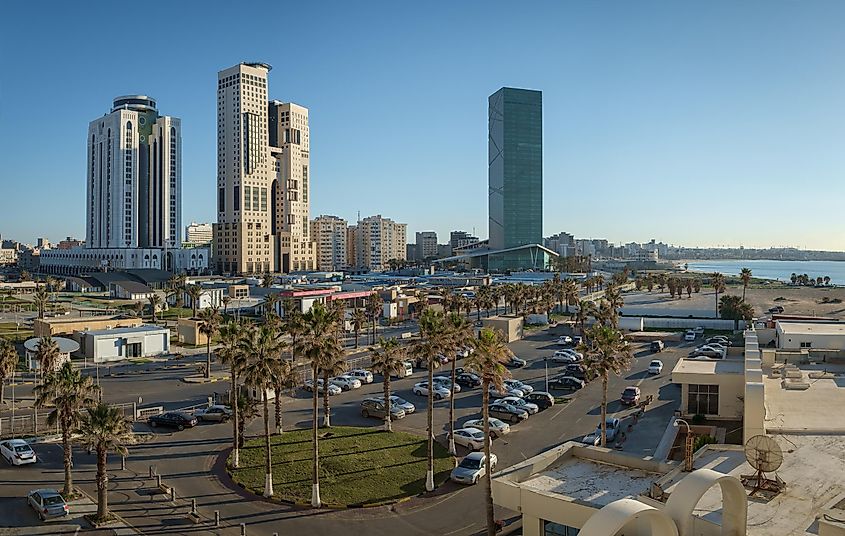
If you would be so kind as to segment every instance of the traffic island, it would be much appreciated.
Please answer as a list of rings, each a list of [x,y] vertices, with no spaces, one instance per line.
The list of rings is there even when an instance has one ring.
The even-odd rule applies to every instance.
[[[427,461],[427,444],[425,438],[402,432],[388,433],[379,428],[368,428],[336,426],[320,429],[320,493],[324,506],[337,508],[374,506],[394,503],[425,492],[425,480]],[[283,432],[282,436],[271,436],[271,453],[274,495],[272,499],[303,506],[310,506],[312,487],[312,432],[309,428]],[[246,443],[240,451],[240,468],[227,470],[235,483],[258,496],[263,495],[265,480],[265,458],[264,437],[259,437]],[[446,481],[454,465],[453,459],[442,445],[434,443],[435,484],[439,485]]]

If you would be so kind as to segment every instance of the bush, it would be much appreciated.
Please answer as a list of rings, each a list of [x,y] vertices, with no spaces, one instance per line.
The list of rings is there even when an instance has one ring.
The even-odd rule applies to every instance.
[[[706,419],[704,415],[702,414],[695,414],[691,420],[692,425],[701,425],[705,423]]]
[[[696,437],[694,441],[693,452],[695,452],[705,445],[710,444],[716,444],[717,440],[715,437],[707,435],[708,436],[700,436]]]

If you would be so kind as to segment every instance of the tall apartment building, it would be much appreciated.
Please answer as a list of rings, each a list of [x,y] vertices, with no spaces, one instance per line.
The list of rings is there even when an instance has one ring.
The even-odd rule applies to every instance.
[[[451,231],[450,236],[450,243],[449,243],[451,250],[450,254],[454,254],[455,249],[459,248],[478,242],[479,238],[470,234],[465,231],[455,230],[457,231]]]
[[[407,233],[407,224],[397,223],[380,215],[365,218],[359,221],[355,231],[356,245],[356,267],[374,271],[380,271],[389,270],[389,260],[404,260],[406,256]]]
[[[186,227],[185,234],[185,242],[196,245],[203,244],[210,244],[213,240],[213,228],[212,224],[206,223],[199,223],[193,222]]]
[[[360,246],[358,243],[358,229],[357,225],[352,225],[347,227],[346,232],[346,263],[348,267],[355,269],[360,269],[361,267],[358,263],[358,253]]]
[[[423,232],[416,232],[416,252],[415,259],[422,260],[429,258],[436,258],[438,255],[438,245],[436,232],[432,231],[425,231]]]
[[[272,233],[275,239],[275,249],[274,270],[284,272],[314,270],[317,266],[315,255],[315,246],[311,236],[309,221],[310,215],[310,153],[308,109],[293,103],[271,101],[268,106],[270,156],[272,166],[270,175],[271,189],[271,203],[274,212],[271,222]]]
[[[155,100],[143,95],[131,95],[114,98],[111,112],[89,123],[88,134],[86,248],[179,248],[181,243],[181,125],[179,118],[159,115]]]
[[[273,208],[270,202],[272,165],[269,150],[267,103],[269,65],[262,63],[241,63],[218,73],[217,104],[217,188],[217,222],[214,227],[215,247],[214,267],[218,273],[260,273],[274,269],[275,252],[272,234]]]
[[[349,265],[347,259],[347,221],[336,216],[322,215],[310,222],[310,235],[315,245],[316,269],[322,271],[338,271],[347,269]]]

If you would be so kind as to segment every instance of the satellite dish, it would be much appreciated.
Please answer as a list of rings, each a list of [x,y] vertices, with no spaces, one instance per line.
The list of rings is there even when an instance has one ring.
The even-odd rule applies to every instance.
[[[745,456],[748,463],[760,473],[769,473],[777,471],[783,463],[783,453],[778,443],[771,437],[764,435],[755,435],[748,440],[745,445]]]

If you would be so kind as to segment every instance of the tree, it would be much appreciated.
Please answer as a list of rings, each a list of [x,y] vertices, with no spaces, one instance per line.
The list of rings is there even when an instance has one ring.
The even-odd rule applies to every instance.
[[[674,278],[669,278],[667,281],[667,285],[669,293],[670,293],[670,297],[674,297],[676,289],[676,282]]]
[[[273,493],[271,451],[269,421],[269,412],[268,391],[273,388],[279,372],[279,361],[277,357],[281,350],[284,343],[276,337],[275,329],[269,323],[258,326],[250,325],[241,341],[241,349],[247,357],[247,361],[243,371],[244,382],[260,394],[263,408],[265,459],[265,482],[264,497],[271,497]]]
[[[450,370],[450,377],[452,388],[456,383],[456,365],[457,359],[456,350],[474,346],[475,340],[475,336],[472,324],[467,318],[459,314],[451,313],[446,318],[444,336],[444,345],[446,349],[446,356],[450,358],[451,369]],[[457,455],[454,439],[455,421],[455,403],[454,396],[449,396],[449,453],[454,456]],[[552,305],[555,297],[551,295]]]
[[[578,310],[575,316],[576,323],[580,325],[580,330],[582,337],[586,337],[586,322],[589,317],[596,315],[596,307],[594,302],[587,300],[580,300],[578,304]]]
[[[434,438],[433,415],[434,386],[433,377],[433,371],[440,363],[438,356],[443,352],[446,345],[445,334],[446,329],[444,313],[427,309],[419,319],[420,339],[413,345],[412,352],[418,361],[426,362],[428,375],[427,418],[427,454],[426,491],[434,491],[433,448]]]
[[[203,292],[202,287],[198,285],[188,285],[186,288],[186,292],[191,301],[192,313],[192,318],[196,318],[200,299]]]
[[[385,431],[392,432],[391,415],[391,404],[390,397],[391,389],[390,384],[392,375],[396,374],[398,375],[404,366],[404,361],[406,357],[406,352],[404,348],[394,336],[389,339],[380,336],[378,346],[371,348],[371,367],[373,371],[383,376],[383,387],[385,411],[384,424]]]
[[[743,284],[743,288],[742,301],[745,301],[746,294],[746,290],[751,280],[752,276],[752,272],[750,268],[742,268],[740,274],[740,278]]]
[[[239,449],[243,449],[245,441],[245,428],[247,424],[260,415],[260,412],[256,403],[252,398],[245,393],[239,392],[237,395],[237,410],[240,417],[237,425],[238,433],[237,445]]]
[[[376,323],[382,311],[383,306],[383,302],[378,293],[374,292],[368,296],[366,306],[367,313],[372,323],[372,334],[371,343],[375,345],[376,335]]]
[[[323,404],[324,410],[323,427],[331,427],[331,419],[329,387],[329,378],[341,374],[346,370],[348,365],[343,350],[336,337],[331,337],[336,342],[332,345],[327,345],[324,349],[320,362],[320,369],[323,379]],[[336,331],[336,326],[338,322],[337,311],[330,311],[330,316],[332,324],[332,331]]]
[[[687,278],[685,283],[688,296],[688,298],[691,298],[691,296],[693,289],[693,282],[688,278]]]
[[[162,301],[161,297],[157,294],[153,293],[153,294],[149,296],[148,300],[150,305],[151,313],[151,318],[153,323],[156,323],[157,319],[157,315],[156,315],[158,307],[161,305]]]
[[[199,332],[205,336],[207,348],[206,359],[205,378],[210,380],[211,360],[210,347],[212,339],[218,330],[221,319],[217,307],[209,307],[201,311],[199,317],[199,324],[198,328]]]
[[[308,312],[303,315],[303,333],[297,342],[296,353],[305,358],[310,365],[312,374],[312,410],[313,414],[312,423],[312,506],[316,508],[321,507],[321,502],[319,490],[319,448],[318,425],[318,386],[317,381],[323,355],[329,353],[342,352],[335,337],[331,336],[334,328],[330,313],[324,305],[316,302]],[[323,388],[328,389],[327,385]]]
[[[692,282],[694,293],[699,293],[701,289],[701,281],[697,278]]]
[[[648,291],[648,292],[652,292],[654,285],[654,280],[653,278],[650,274],[646,276],[645,284]]]
[[[824,285],[829,285],[831,280],[830,276],[825,275],[823,278]]]
[[[366,313],[363,309],[356,307],[353,312],[352,317],[352,323],[354,335],[355,343],[355,349],[359,349],[359,335],[361,330],[365,325],[367,320]]]
[[[641,290],[643,286],[643,282],[642,278],[638,277],[636,277],[634,281],[636,291],[640,291]]]
[[[602,289],[605,281],[604,277],[600,274],[593,278],[596,286],[600,290]]]
[[[224,316],[228,316],[228,306],[231,301],[231,297],[227,296],[222,297],[222,302],[224,309],[224,313],[223,311]]]
[[[284,389],[295,388],[299,383],[299,375],[292,361],[283,359],[279,356],[280,361],[279,368],[274,384],[274,402],[276,435],[280,435],[283,433],[282,412],[282,393]]]
[[[723,273],[715,272],[710,274],[711,282],[712,287],[713,285],[716,302],[716,315],[718,318],[719,310],[719,293],[724,291],[725,287],[724,278]]]
[[[271,314],[275,314],[276,305],[279,301],[280,297],[278,293],[269,293],[265,298],[263,305],[263,311],[265,318],[269,318]]]
[[[238,378],[246,363],[246,356],[243,351],[241,344],[244,333],[245,327],[241,322],[230,320],[220,328],[221,347],[216,352],[222,363],[229,366],[230,376],[230,394],[229,401],[233,414],[232,423],[233,427],[233,445],[232,468],[239,468],[239,449],[241,445],[240,433],[243,417],[239,413],[238,397],[240,396]]]
[[[19,277],[20,281],[25,282],[25,281],[29,281],[33,278],[30,272],[26,270],[22,270]]]
[[[182,307],[183,303],[183,296],[186,279],[185,275],[180,274],[171,276],[168,280],[166,288],[166,294],[167,298],[174,297],[174,303],[175,307]]]
[[[606,437],[607,397],[608,378],[611,373],[618,375],[629,367],[633,358],[630,347],[624,340],[621,333],[617,330],[608,326],[596,325],[589,329],[588,343],[582,343],[578,348],[585,356],[584,364],[589,377],[601,377],[602,381],[601,421],[601,447],[607,447]]]
[[[482,381],[482,416],[483,422],[485,464],[485,496],[487,527],[487,536],[494,536],[496,532],[492,494],[492,474],[490,445],[489,412],[489,394],[491,386],[501,391],[503,387],[504,380],[509,374],[504,364],[511,358],[513,354],[497,333],[487,327],[480,331],[478,339],[475,344],[476,351],[467,358],[466,367],[478,373]]]
[[[282,319],[282,330],[291,337],[291,361],[296,365],[296,357],[297,341],[304,333],[306,328],[303,314],[299,308],[295,307],[293,300],[287,299],[283,301],[283,308],[284,316]]]
[[[7,339],[0,339],[0,404],[5,403],[5,383],[8,378],[12,378],[19,362],[19,355],[13,343]]]
[[[264,288],[270,288],[275,281],[275,276],[271,272],[267,271],[262,274],[261,286]]]
[[[97,406],[88,409],[87,414],[82,417],[80,432],[83,443],[96,451],[97,465],[96,477],[98,501],[97,520],[104,521],[110,518],[108,507],[108,490],[107,457],[110,452],[123,455],[128,454],[125,444],[132,440],[133,436],[131,426],[124,416],[122,408],[112,407],[100,402]]]
[[[93,406],[97,401],[99,388],[93,383],[93,379],[89,376],[82,376],[81,372],[73,368],[72,364],[68,360],[59,370],[48,373],[43,383],[35,388],[35,407],[41,407],[54,406],[47,418],[47,423],[50,427],[58,424],[61,429],[65,480],[64,482],[63,495],[70,500],[75,496],[72,477],[72,453],[71,436],[80,424],[82,410]]]
[[[617,286],[609,285],[605,293],[605,299],[610,310],[609,322],[615,329],[618,325],[619,310],[624,306],[624,300]]]
[[[36,286],[36,290],[33,296],[33,302],[37,311],[37,316],[39,319],[43,319],[47,308],[49,304],[50,295],[46,287],[38,284]]]
[[[791,283],[794,285],[797,283],[798,279],[798,275],[795,273],[791,273],[790,278]]]
[[[720,300],[719,308],[720,318],[734,320],[735,324],[735,330],[739,330],[738,322],[741,320],[748,322],[753,319],[754,312],[753,307],[738,296],[724,295]]]
[[[49,336],[45,336],[40,338],[37,344],[35,356],[38,363],[42,378],[43,379],[50,373],[54,371],[58,368],[59,362],[61,355],[57,342]]]

